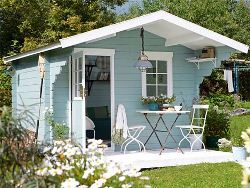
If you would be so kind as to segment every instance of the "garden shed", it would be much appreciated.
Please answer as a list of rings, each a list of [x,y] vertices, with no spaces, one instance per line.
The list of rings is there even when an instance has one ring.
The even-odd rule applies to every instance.
[[[129,125],[136,124],[147,125],[146,120],[135,110],[147,108],[140,103],[141,96],[147,96],[163,94],[176,97],[175,104],[183,103],[184,108],[191,108],[193,99],[199,97],[199,86],[205,76],[210,75],[213,68],[220,66],[221,61],[229,58],[231,54],[237,51],[247,53],[249,48],[248,46],[183,19],[163,11],[158,11],[153,13],[62,39],[58,42],[23,53],[5,58],[4,61],[15,69],[15,73],[12,78],[12,107],[19,110],[21,103],[28,107],[37,118],[39,113],[40,93],[41,82],[38,65],[39,55],[44,63],[45,74],[42,87],[41,106],[42,112],[47,108],[53,107],[53,118],[58,122],[64,122],[70,127],[70,135],[84,145],[86,138],[86,126],[85,115],[91,118],[96,126],[96,137],[109,141],[112,127],[115,122],[117,104],[125,104]],[[154,69],[141,72],[133,66],[142,51],[141,45],[140,30],[144,28],[145,53],[152,64]],[[38,139],[42,141],[50,140],[51,136],[50,128],[41,114]],[[150,149],[159,148],[155,138],[149,140]],[[140,140],[145,140],[150,131],[148,126],[141,134]],[[203,50],[213,47],[214,55],[205,56]],[[179,130],[175,129],[173,135],[180,141],[181,137]],[[180,124],[189,121],[189,117],[183,117],[178,120]],[[164,133],[160,138],[164,139]],[[174,118],[169,117],[169,121]],[[201,56],[204,58],[196,58]]]

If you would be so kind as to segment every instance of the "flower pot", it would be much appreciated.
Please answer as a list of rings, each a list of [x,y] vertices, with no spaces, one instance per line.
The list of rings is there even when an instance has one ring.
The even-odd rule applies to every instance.
[[[198,138],[196,137],[200,137],[201,136],[200,140],[201,139],[202,141],[203,137],[203,136],[200,135],[202,134],[197,134],[193,135],[195,134],[190,134],[189,137],[189,139],[191,143],[191,146],[193,143],[193,145],[192,149],[195,150],[203,149],[202,148],[202,142],[199,140],[194,143],[194,141]]]
[[[155,111],[159,110],[159,105],[156,103],[152,103],[148,104],[148,109],[151,111]]]
[[[218,140],[221,138],[218,136],[206,136],[206,147],[212,149],[218,149]]]
[[[234,160],[239,162],[240,161],[245,160],[247,156],[246,148],[244,147],[237,147],[233,146],[232,148],[233,154],[233,158]]]

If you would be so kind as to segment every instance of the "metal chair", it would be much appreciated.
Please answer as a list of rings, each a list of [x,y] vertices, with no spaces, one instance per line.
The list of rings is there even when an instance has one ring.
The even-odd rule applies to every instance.
[[[117,117],[118,117],[118,113],[123,113],[121,114],[120,114],[120,118],[122,118],[122,121],[123,131],[126,131],[124,135],[123,133],[124,140],[125,139],[121,145],[121,153],[124,148],[124,154],[125,154],[127,147],[127,146],[133,142],[136,142],[139,146],[140,151],[142,151],[142,147],[144,152],[145,151],[145,147],[143,143],[139,140],[138,139],[138,138],[141,133],[145,128],[146,126],[139,125],[137,126],[132,126],[128,127],[127,123],[127,119],[124,105],[120,104],[119,104],[117,113]]]
[[[95,124],[94,123],[89,117],[85,116],[86,124],[86,131],[89,130],[93,131],[94,138],[95,140]]]
[[[180,141],[178,145],[179,149],[181,144],[184,140],[186,140],[188,141],[190,145],[191,151],[193,150],[193,147],[196,142],[201,142],[203,146],[203,147],[205,151],[205,146],[202,140],[202,138],[204,131],[206,123],[207,112],[209,107],[209,105],[193,105],[193,111],[191,125],[178,125],[175,127],[180,128],[183,138]],[[194,134],[195,139],[192,144],[190,141],[190,134]],[[197,130],[200,131],[199,136],[196,132]],[[184,131],[185,129],[185,133]]]

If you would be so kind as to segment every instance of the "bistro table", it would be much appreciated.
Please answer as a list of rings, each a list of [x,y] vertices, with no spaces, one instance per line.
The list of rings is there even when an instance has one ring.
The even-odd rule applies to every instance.
[[[161,147],[160,156],[165,147],[166,148],[161,142],[157,134],[157,132],[165,132],[167,133],[165,141],[165,145],[167,142],[167,140],[169,136],[170,136],[178,147],[177,149],[178,149],[183,153],[182,149],[178,146],[178,144],[176,140],[173,136],[172,134],[172,130],[176,122],[180,116],[181,115],[190,113],[190,111],[155,111],[143,110],[142,110],[135,111],[142,114],[146,117],[145,118],[152,129],[152,131],[151,133],[144,144],[146,147],[146,145],[154,133]],[[164,122],[163,116],[168,114],[176,114],[176,118],[175,119],[170,126],[170,127],[167,126],[165,120]],[[158,118],[154,126],[151,121],[149,119],[148,114],[153,114],[158,115]],[[160,121],[161,121],[166,129],[167,130],[158,130],[157,127],[158,126]]]

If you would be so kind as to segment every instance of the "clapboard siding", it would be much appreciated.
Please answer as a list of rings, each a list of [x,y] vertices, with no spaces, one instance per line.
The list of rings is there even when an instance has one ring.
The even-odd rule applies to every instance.
[[[46,53],[46,73],[44,86],[45,90],[43,97],[46,107],[52,106],[54,110],[54,117],[56,121],[69,123],[68,113],[69,107],[69,78],[68,61],[69,57],[75,48],[102,48],[115,50],[114,62],[115,72],[115,106],[121,103],[125,105],[128,119],[129,126],[136,124],[141,124],[147,126],[139,139],[145,141],[152,130],[142,114],[136,113],[136,110],[147,108],[140,102],[141,94],[141,73],[133,67],[140,53],[141,47],[141,40],[139,36],[140,31],[137,29],[135,30],[120,32],[114,37],[87,44],[80,44],[71,48],[59,49]],[[165,47],[166,40],[149,32],[145,32],[145,51],[173,52],[173,92],[176,97],[174,104],[183,103],[185,109],[190,109],[192,105],[192,100],[199,96],[199,85],[205,76],[209,75],[214,67],[212,63],[202,63],[199,70],[195,64],[186,62],[186,58],[197,56],[201,51],[195,51],[180,45]],[[22,95],[27,104],[39,102],[39,85],[40,80],[37,68],[37,62],[38,56],[30,58],[25,58],[21,61],[16,63],[17,71],[19,75],[19,87],[17,86],[18,80],[17,74],[14,76],[12,81],[13,87],[13,106],[17,106],[18,102],[18,94]],[[94,82],[92,88],[90,95],[86,100],[86,106],[100,106],[107,105],[110,107],[110,82]],[[227,59],[234,50],[226,47],[216,47],[217,67],[222,59]],[[158,148],[160,147],[154,135],[149,141],[147,147],[152,148]],[[177,124],[184,124],[189,122],[189,115],[182,115],[178,120]],[[174,115],[168,115],[164,117],[169,127],[176,116]],[[179,129],[173,128],[173,134],[178,141],[182,138]],[[49,127],[43,129],[44,138],[49,139]],[[158,116],[150,114],[150,119],[154,124]],[[166,133],[159,133],[160,139],[164,141]],[[173,147],[173,142],[170,137],[168,141],[168,146]],[[129,150],[138,146],[132,145]]]

